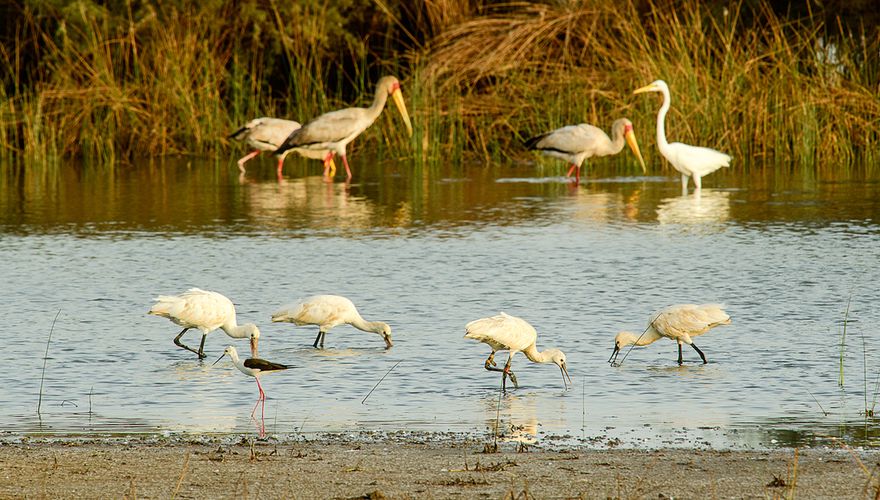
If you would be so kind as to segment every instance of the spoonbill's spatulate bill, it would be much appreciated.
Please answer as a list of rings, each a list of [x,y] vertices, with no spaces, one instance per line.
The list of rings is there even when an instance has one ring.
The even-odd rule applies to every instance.
[[[213,366],[225,356],[229,356],[236,368],[243,373],[254,378],[258,386],[259,394],[258,399],[252,411],[251,416],[252,418],[258,405],[262,403],[261,408],[261,419],[262,425],[260,433],[262,438],[265,434],[265,424],[264,419],[265,411],[265,393],[261,385],[259,377],[263,374],[286,370],[289,366],[257,358],[249,358],[242,361],[239,357],[236,349],[232,346],[228,346],[223,353],[212,365]]]
[[[387,348],[392,347],[391,328],[388,324],[380,321],[366,321],[359,313],[352,301],[345,297],[334,295],[317,295],[282,307],[272,315],[272,322],[290,322],[298,326],[309,325],[319,325],[319,331],[314,343],[315,348],[324,347],[324,337],[329,330],[341,324],[349,324],[363,331],[379,334],[384,340]]]
[[[599,128],[589,124],[569,125],[529,139],[525,144],[528,149],[539,151],[546,155],[562,159],[572,164],[566,176],[570,177],[573,171],[577,172],[575,182],[579,182],[581,164],[588,158],[612,155],[619,153],[626,143],[638,159],[643,171],[647,171],[634,133],[632,124],[627,118],[622,118],[615,121],[612,125],[612,138]]]
[[[246,172],[244,164],[264,151],[275,151],[289,135],[301,127],[300,123],[295,121],[269,117],[262,117],[250,121],[228,137],[232,139],[243,140],[255,150],[237,161],[241,174]],[[318,159],[324,161],[325,167],[329,166],[331,175],[335,174],[335,165],[330,151],[326,150],[295,149],[286,151],[278,156],[277,175],[281,177],[284,159],[290,151],[295,151],[305,158]]]
[[[554,363],[559,367],[563,377],[563,381],[566,388],[571,381],[567,371],[566,358],[563,352],[557,349],[550,349],[540,352],[536,349],[537,332],[529,323],[522,319],[502,312],[498,315],[472,321],[467,324],[465,338],[476,340],[489,345],[492,350],[484,365],[487,370],[502,372],[502,389],[506,391],[506,380],[509,376],[515,387],[518,387],[516,376],[510,369],[512,359],[517,352],[522,352],[531,361],[537,363]],[[503,369],[497,368],[494,360],[495,352],[506,349],[509,353],[508,360]]]
[[[663,103],[657,115],[657,142],[660,152],[681,175],[682,192],[687,193],[688,178],[693,177],[696,191],[701,189],[701,177],[709,174],[722,167],[728,167],[731,160],[730,156],[710,148],[694,146],[681,143],[667,143],[665,131],[665,118],[670,106],[670,94],[668,86],[663,80],[657,80],[646,86],[635,90],[634,94],[649,92],[660,92],[663,96]]]
[[[719,304],[680,304],[671,306],[656,312],[651,316],[648,326],[644,333],[640,335],[632,332],[622,331],[616,335],[614,349],[609,362],[615,363],[620,352],[624,347],[632,344],[643,346],[650,344],[661,338],[668,338],[677,342],[678,346],[678,364],[682,365],[682,344],[686,343],[694,348],[704,363],[708,363],[705,355],[693,342],[692,338],[703,334],[715,327],[721,325],[727,325],[731,323],[729,315],[723,310],[724,306]]]
[[[314,119],[292,133],[275,152],[277,156],[289,149],[296,148],[303,150],[329,151],[342,157],[348,180],[352,177],[346,154],[346,146],[371,125],[378,117],[384,108],[389,96],[392,98],[400,113],[410,136],[412,135],[412,125],[402,95],[398,79],[392,76],[385,76],[379,80],[372,105],[368,108],[353,107],[326,113]],[[328,172],[325,167],[325,177]]]
[[[203,351],[205,341],[207,334],[216,329],[220,328],[233,338],[249,338],[252,355],[256,357],[260,332],[256,325],[252,323],[237,326],[235,308],[229,299],[220,293],[193,288],[178,295],[163,295],[156,298],[156,302],[147,314],[165,317],[184,328],[174,339],[175,344],[196,354],[201,359],[206,357]],[[198,351],[183,344],[180,339],[187,330],[193,328],[200,330],[203,334]]]

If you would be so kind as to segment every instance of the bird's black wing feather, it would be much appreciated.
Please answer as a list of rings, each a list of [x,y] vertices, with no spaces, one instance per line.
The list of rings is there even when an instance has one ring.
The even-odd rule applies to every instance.
[[[281,364],[268,361],[263,359],[257,358],[249,358],[244,361],[244,366],[248,368],[254,369],[258,369],[262,371],[274,371],[288,369],[290,366]]]

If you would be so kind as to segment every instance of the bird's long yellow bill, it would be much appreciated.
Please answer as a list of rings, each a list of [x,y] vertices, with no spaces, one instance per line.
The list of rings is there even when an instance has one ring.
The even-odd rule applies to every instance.
[[[641,167],[644,173],[646,173],[646,166],[640,151],[634,132],[631,129],[626,131],[625,136],[625,140],[628,145],[638,159]]]
[[[392,94],[392,98],[402,117],[405,123],[409,135],[412,137],[413,131],[409,115],[402,95],[402,92],[399,88],[394,90]]]
[[[637,94],[646,92],[657,91],[657,89],[654,85],[653,83],[648,85],[647,85],[638,89],[633,92],[633,94]]]

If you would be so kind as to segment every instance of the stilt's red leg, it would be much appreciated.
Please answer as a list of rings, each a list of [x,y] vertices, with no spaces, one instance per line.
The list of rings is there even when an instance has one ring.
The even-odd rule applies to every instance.
[[[573,164],[572,164],[569,170],[566,175],[566,177],[570,177],[577,167],[577,165]]]
[[[277,171],[277,175],[279,178],[283,175],[282,174],[284,158],[283,156],[278,159]]]

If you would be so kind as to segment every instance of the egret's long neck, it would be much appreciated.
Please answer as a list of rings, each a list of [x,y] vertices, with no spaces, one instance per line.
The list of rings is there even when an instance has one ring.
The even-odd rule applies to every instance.
[[[671,97],[667,89],[662,89],[663,103],[657,115],[657,140],[658,148],[662,151],[668,147],[665,131],[665,119],[670,106]]]
[[[367,321],[358,315],[356,319],[350,323],[354,327],[364,331],[376,333],[381,333],[385,325],[381,322],[375,322]]]
[[[521,352],[531,361],[537,363],[546,363],[551,362],[551,357],[547,355],[547,351],[541,352],[538,351],[535,344],[534,343]]]

